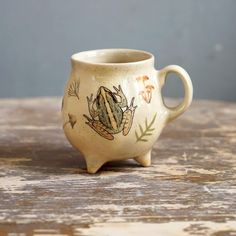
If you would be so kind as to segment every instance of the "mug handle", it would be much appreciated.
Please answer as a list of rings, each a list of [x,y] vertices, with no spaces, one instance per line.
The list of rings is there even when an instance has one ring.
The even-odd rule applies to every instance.
[[[175,119],[187,110],[187,109],[190,105],[192,101],[193,93],[193,89],[191,80],[188,74],[182,67],[175,65],[169,65],[158,71],[158,75],[160,82],[161,88],[163,87],[166,81],[167,75],[170,73],[176,73],[182,81],[184,86],[184,98],[182,102],[178,105],[175,107],[168,107],[165,103],[163,98],[162,96],[163,103],[166,108],[168,112],[167,119],[167,123],[168,123]]]

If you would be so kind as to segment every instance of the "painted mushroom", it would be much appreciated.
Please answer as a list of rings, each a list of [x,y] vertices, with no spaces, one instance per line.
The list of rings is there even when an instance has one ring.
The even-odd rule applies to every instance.
[[[145,82],[145,81],[149,80],[149,77],[147,76],[140,76],[135,79],[138,81],[142,81],[144,88],[144,90],[140,91],[139,95],[141,95],[144,100],[148,103],[152,102],[151,101],[152,95],[152,91],[154,88],[154,86],[150,84],[146,85]]]
[[[149,80],[149,77],[147,76],[140,76],[135,79],[138,81],[142,81],[145,88],[145,81]]]
[[[146,87],[145,85],[146,97],[146,102],[149,103],[150,103],[150,102],[152,98],[152,91],[154,88],[154,86],[152,85],[147,85]]]

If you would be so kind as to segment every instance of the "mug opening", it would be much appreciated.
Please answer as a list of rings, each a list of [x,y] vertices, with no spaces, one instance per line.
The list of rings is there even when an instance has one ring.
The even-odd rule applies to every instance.
[[[151,60],[153,59],[153,55],[150,53],[145,51],[129,49],[101,49],[99,50],[94,50],[82,52],[75,54],[72,56],[72,60],[78,61],[80,62],[92,64],[110,65],[119,64],[125,64],[130,63],[134,64],[146,61]]]

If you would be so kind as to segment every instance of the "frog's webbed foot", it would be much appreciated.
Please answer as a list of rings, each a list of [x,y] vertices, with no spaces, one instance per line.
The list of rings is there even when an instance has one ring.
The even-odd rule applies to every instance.
[[[92,118],[94,118],[98,116],[98,110],[95,110],[93,106],[94,106],[94,102],[95,102],[93,99],[93,94],[91,94],[89,98],[87,95],[88,109],[90,114]]]
[[[116,95],[120,97],[121,98],[121,102],[119,103],[120,105],[120,107],[124,108],[122,107],[127,107],[128,103],[127,105],[127,100],[120,85],[119,85],[117,89],[114,85],[113,87],[116,92],[117,93],[113,93]]]
[[[129,107],[128,107],[126,111],[124,111],[122,123],[123,123],[123,135],[126,136],[129,132],[132,125],[134,115],[135,111],[135,110],[137,107],[138,106],[134,106],[134,96],[131,101],[131,103]]]
[[[88,125],[94,130],[101,136],[109,140],[113,140],[114,138],[114,136],[110,133],[108,132],[106,127],[99,121],[98,120],[94,120],[90,118],[86,115],[84,114],[83,116],[88,120],[85,123]]]

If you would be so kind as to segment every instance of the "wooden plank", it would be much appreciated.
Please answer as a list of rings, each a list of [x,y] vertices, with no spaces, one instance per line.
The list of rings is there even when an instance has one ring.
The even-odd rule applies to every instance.
[[[191,108],[187,113],[167,127],[156,144],[153,151],[153,165],[147,168],[141,167],[132,160],[108,163],[95,175],[86,174],[85,163],[80,154],[71,147],[65,138],[61,129],[60,116],[60,99],[54,98],[41,98],[37,99],[0,100],[0,236],[57,235],[132,235],[142,235],[146,232],[150,235],[236,235],[236,103],[201,101],[194,102]]]

